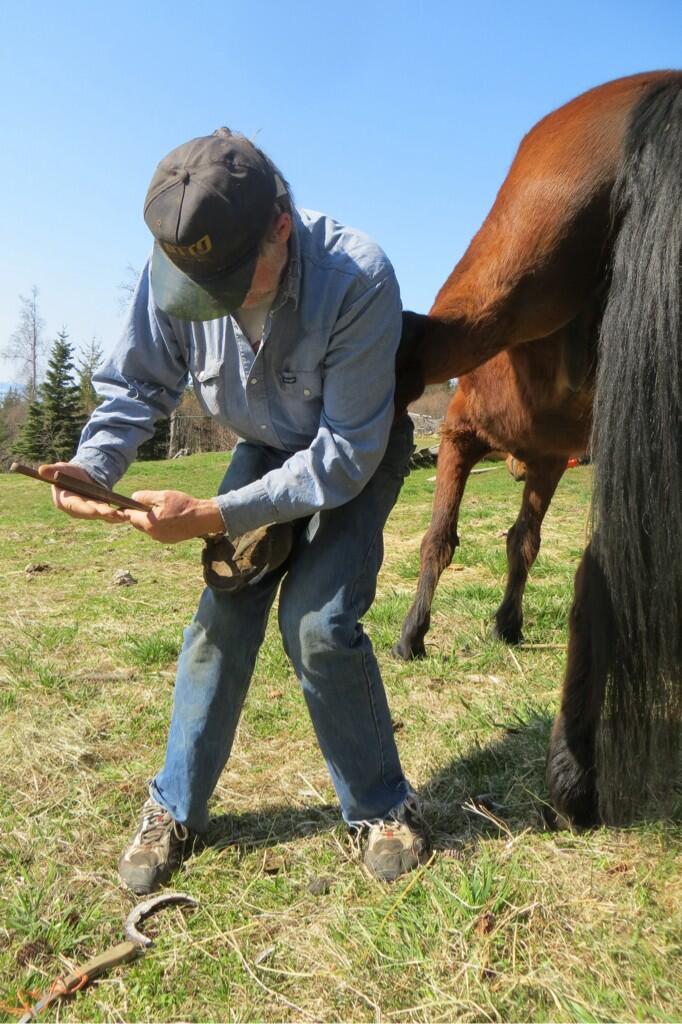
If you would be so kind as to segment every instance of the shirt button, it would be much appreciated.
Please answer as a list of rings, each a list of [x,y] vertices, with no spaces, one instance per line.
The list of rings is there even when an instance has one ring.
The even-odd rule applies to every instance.
[[[254,377],[250,379],[250,384],[253,385],[257,384],[257,378]]]
[[[265,430],[267,429],[267,425],[265,424],[261,424],[260,426],[261,430]]]
[[[303,389],[303,394],[306,396],[310,396],[311,392],[310,389],[306,387],[306,388]]]

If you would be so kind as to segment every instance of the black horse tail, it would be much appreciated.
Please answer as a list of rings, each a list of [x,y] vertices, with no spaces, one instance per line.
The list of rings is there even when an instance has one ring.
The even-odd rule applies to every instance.
[[[678,766],[682,704],[682,335],[681,310],[682,200],[682,75],[658,83],[645,93],[631,114],[619,175],[612,194],[614,233],[610,286],[600,332],[597,386],[591,447],[596,467],[593,503],[593,551],[610,605],[592,616],[592,653],[605,668],[602,711],[597,740],[598,785],[602,820],[609,822],[624,821],[656,805],[665,792],[671,795]]]

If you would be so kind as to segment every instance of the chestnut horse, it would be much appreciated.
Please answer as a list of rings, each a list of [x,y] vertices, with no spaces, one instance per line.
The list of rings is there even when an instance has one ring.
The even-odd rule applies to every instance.
[[[575,406],[586,402],[578,419],[592,412],[591,452],[596,465],[593,493],[593,533],[576,574],[574,601],[570,616],[568,657],[560,708],[551,735],[547,769],[550,794],[556,810],[580,826],[627,820],[671,792],[679,754],[682,707],[682,327],[680,320],[682,225],[682,72],[666,71],[633,75],[590,90],[544,118],[525,136],[488,217],[438,294],[428,317],[407,312],[397,364],[397,407],[402,408],[428,384],[466,374],[510,349],[497,387],[524,387],[517,367],[553,358],[555,388],[560,349],[570,382],[564,401],[570,423],[560,424],[556,404],[546,420],[535,402],[533,430],[560,438],[576,426]],[[452,521],[453,498],[447,493],[456,447],[446,442],[445,458],[439,469],[436,515]],[[512,450],[533,462],[532,436],[515,440]],[[593,402],[589,367],[591,351],[597,352]],[[588,367],[584,385],[571,395],[571,384],[579,383],[582,368]],[[449,523],[434,526],[441,543]]]
[[[528,574],[540,548],[542,521],[567,464],[567,457],[585,453],[589,440],[596,359],[593,328],[578,337],[574,326],[557,331],[552,337],[505,350],[463,377],[449,406],[441,431],[432,521],[421,545],[421,565],[416,597],[406,617],[400,640],[392,650],[405,660],[425,655],[424,639],[430,624],[430,613],[436,585],[459,543],[457,530],[460,505],[471,468],[493,450],[508,451],[525,465],[525,483],[520,512],[507,537],[508,577],[504,598],[494,617],[493,635],[512,644],[522,640],[522,600]]]

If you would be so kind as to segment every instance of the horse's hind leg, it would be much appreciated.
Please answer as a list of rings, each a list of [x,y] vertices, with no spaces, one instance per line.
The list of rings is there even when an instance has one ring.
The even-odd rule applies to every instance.
[[[437,583],[443,571],[450,563],[458,543],[457,528],[459,510],[467,479],[473,467],[491,448],[470,425],[445,421],[438,455],[436,492],[434,498],[432,522],[421,543],[421,564],[416,596],[403,624],[400,641],[393,647],[393,653],[405,660],[425,656],[424,638],[430,626],[430,611]]]
[[[562,457],[551,457],[527,461],[526,479],[519,516],[507,535],[508,579],[504,597],[495,615],[493,633],[497,637],[509,643],[519,643],[522,638],[522,627],[523,617],[522,600],[529,572],[538,554],[541,542],[541,527],[543,520],[566,466],[566,459]]]
[[[579,827],[592,827],[600,822],[596,769],[596,738],[604,692],[610,642],[613,635],[611,608],[607,587],[589,545],[585,552],[576,575],[574,601],[570,615],[568,657],[560,710],[553,727],[550,742],[547,769],[547,779],[552,803],[557,811]],[[595,644],[595,635],[602,639]]]

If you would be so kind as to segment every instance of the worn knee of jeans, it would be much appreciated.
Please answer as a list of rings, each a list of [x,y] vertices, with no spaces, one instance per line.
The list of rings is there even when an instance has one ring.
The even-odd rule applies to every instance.
[[[323,610],[309,610],[303,611],[299,608],[280,604],[279,621],[285,650],[298,674],[302,673],[307,676],[324,673],[330,658],[334,658],[350,649],[357,630],[357,623],[353,614]]]
[[[230,615],[232,605],[238,606],[239,596],[229,592],[222,592],[206,587],[202,593],[193,621],[204,629],[206,634],[220,636],[224,628],[223,624],[225,617]]]

